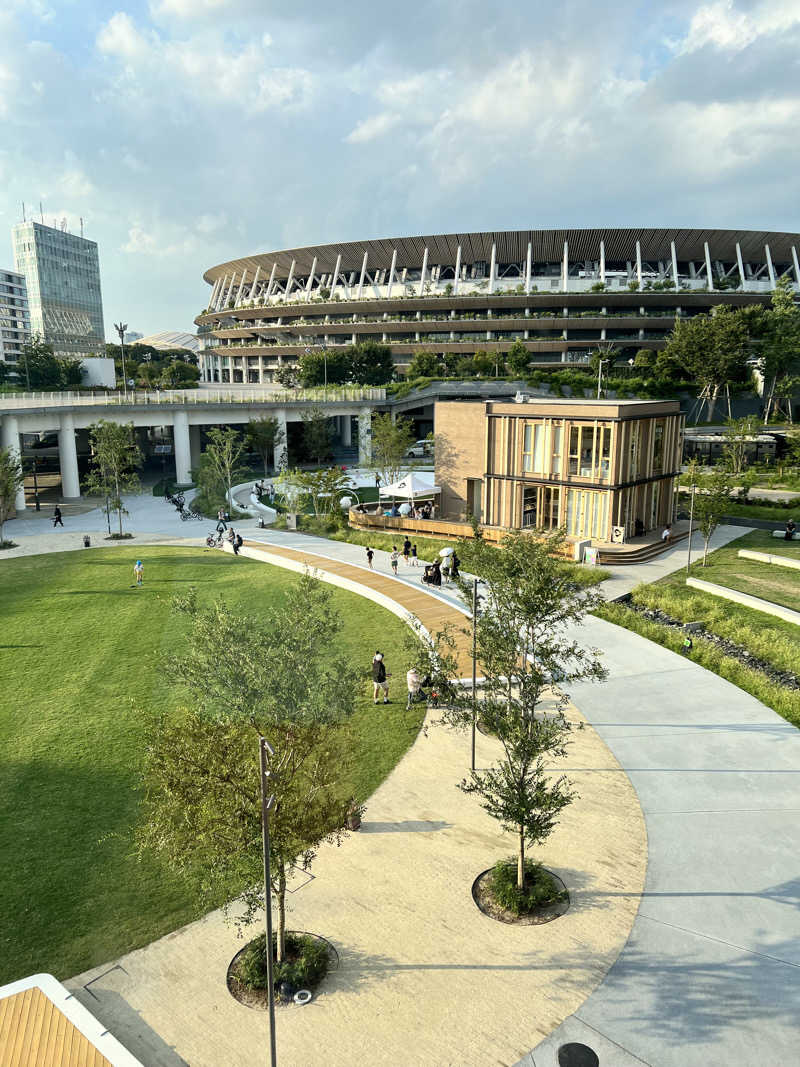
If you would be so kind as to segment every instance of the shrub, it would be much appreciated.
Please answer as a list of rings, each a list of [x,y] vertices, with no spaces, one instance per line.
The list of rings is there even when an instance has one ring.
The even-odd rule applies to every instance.
[[[313,936],[286,932],[286,959],[282,962],[273,964],[273,982],[275,989],[284,981],[297,988],[315,988],[322,980],[328,971],[328,953],[326,944]],[[236,978],[251,989],[266,989],[268,981],[266,950],[266,934],[261,934],[247,945],[236,965]],[[273,951],[277,939],[273,933]]]
[[[559,889],[553,877],[539,864],[531,860],[525,861],[525,887],[521,892],[517,886],[517,860],[515,856],[505,860],[499,861],[492,870],[489,881],[489,887],[496,904],[518,916],[555,903],[568,899],[567,891]]]

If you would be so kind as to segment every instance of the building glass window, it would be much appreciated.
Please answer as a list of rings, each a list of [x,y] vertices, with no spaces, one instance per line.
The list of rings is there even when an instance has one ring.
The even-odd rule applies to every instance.
[[[654,424],[653,464],[653,473],[663,473],[664,451],[664,424],[661,420]]]
[[[551,467],[553,475],[561,476],[561,457],[563,430],[561,424],[553,424],[552,429]]]
[[[532,452],[532,446],[533,426],[529,424],[525,424],[523,432],[523,472],[531,472],[533,469],[532,463],[533,459]]]
[[[523,491],[522,512],[522,528],[537,527],[537,507],[538,487],[525,487]]]

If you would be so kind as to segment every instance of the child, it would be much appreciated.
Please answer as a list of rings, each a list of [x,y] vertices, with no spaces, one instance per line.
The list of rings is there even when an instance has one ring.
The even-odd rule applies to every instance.
[[[366,547],[366,553],[368,565],[370,569],[374,569],[373,564],[373,560],[374,552],[370,547]]]
[[[410,551],[411,559],[411,566],[418,567],[417,546],[415,542],[411,547],[411,553]]]
[[[398,567],[399,553],[397,549],[397,546],[393,546],[393,549],[390,555],[390,559],[392,570],[394,575],[397,576],[398,572]]]
[[[141,587],[143,583],[143,564],[141,560],[137,560],[134,566],[134,573],[136,580],[136,586]]]
[[[682,651],[684,655],[689,655],[693,647],[693,643],[691,637],[687,634],[684,638],[682,647]]]

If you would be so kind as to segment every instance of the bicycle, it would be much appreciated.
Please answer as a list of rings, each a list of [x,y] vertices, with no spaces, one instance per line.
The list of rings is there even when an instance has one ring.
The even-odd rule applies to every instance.
[[[223,541],[222,531],[216,531],[209,534],[206,538],[206,544],[208,548],[218,547],[222,547]]]

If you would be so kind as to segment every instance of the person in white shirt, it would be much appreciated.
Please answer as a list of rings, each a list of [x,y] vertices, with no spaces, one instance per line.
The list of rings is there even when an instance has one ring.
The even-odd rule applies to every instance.
[[[664,528],[661,537],[661,541],[664,543],[668,543],[670,539],[671,535],[671,528],[669,524]]]
[[[408,691],[407,704],[407,709],[411,708],[412,704],[419,700],[422,686],[422,680],[417,668],[412,666],[407,672],[407,687]]]

